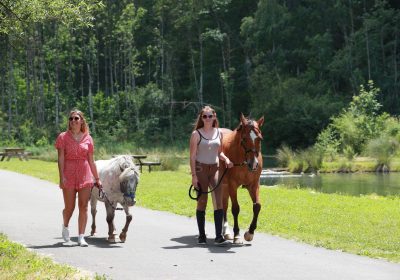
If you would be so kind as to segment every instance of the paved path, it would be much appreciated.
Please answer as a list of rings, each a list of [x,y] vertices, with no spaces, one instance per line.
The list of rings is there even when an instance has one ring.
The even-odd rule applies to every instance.
[[[98,237],[87,238],[90,247],[84,248],[76,246],[64,246],[60,237],[62,197],[59,187],[52,183],[12,172],[0,170],[0,231],[6,234],[10,239],[23,244],[39,253],[50,256],[58,262],[68,264],[84,270],[104,274],[113,280],[128,279],[290,279],[306,279],[363,280],[372,279],[381,280],[400,280],[400,265],[387,262],[311,246],[264,234],[257,233],[252,243],[241,247],[231,246],[221,248],[210,245],[206,247],[200,247],[195,244],[196,223],[194,219],[137,207],[133,208],[133,219],[126,243],[109,244],[105,241],[107,230],[104,207],[100,204],[98,216]],[[77,216],[75,212],[70,225],[72,240],[76,245],[77,223]],[[124,214],[117,213],[116,227],[120,230],[124,221]],[[207,235],[213,237],[213,224],[207,223]],[[137,197],[140,201],[140,192]]]

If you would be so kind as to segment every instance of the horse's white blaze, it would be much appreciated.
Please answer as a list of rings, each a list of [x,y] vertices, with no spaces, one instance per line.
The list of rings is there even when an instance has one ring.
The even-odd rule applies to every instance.
[[[255,159],[253,163],[252,168],[254,171],[258,166],[258,161],[257,157],[253,158]]]
[[[255,141],[255,140],[257,137],[256,133],[252,130],[251,129],[250,136],[251,140],[252,139],[254,145]]]

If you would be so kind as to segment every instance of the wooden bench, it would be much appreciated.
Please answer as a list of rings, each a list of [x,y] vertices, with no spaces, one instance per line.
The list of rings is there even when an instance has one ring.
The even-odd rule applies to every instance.
[[[7,160],[8,162],[11,158],[12,157],[18,157],[21,161],[26,160],[28,160],[28,156],[32,154],[30,152],[26,152],[25,149],[21,148],[6,148],[5,147],[4,152],[0,153],[1,158],[0,161],[4,161],[4,160],[7,156]]]
[[[142,167],[144,166],[148,166],[148,172],[151,172],[151,167],[154,166],[160,166],[161,164],[161,162],[153,162],[145,161],[141,161],[140,164],[140,170],[142,173]]]

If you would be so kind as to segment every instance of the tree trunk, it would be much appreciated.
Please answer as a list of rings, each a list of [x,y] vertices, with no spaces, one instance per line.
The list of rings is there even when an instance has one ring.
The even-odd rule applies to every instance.
[[[369,42],[368,25],[366,20],[364,18],[364,29],[366,44],[367,59],[368,73],[368,80],[371,80],[371,68],[370,55]],[[366,15],[366,7],[365,0],[364,1],[364,12]]]
[[[111,96],[114,96],[114,88],[113,71],[113,62],[112,57],[111,48],[110,46],[108,50],[109,60],[109,67],[110,89]]]
[[[41,128],[45,123],[44,118],[44,102],[45,98],[44,91],[44,77],[45,67],[44,60],[43,39],[43,27],[41,24],[39,27],[39,35],[40,33],[39,40],[39,59],[40,63],[39,76],[39,91],[38,108],[37,106],[38,114],[38,123]]]
[[[163,93],[164,91],[164,66],[165,60],[164,39],[164,26],[163,15],[161,15],[160,22],[160,40],[161,58],[161,89]]]
[[[8,68],[9,66],[8,73],[8,84],[7,88],[8,94],[8,118],[7,129],[8,139],[11,139],[12,135],[13,123],[14,122],[13,115],[12,105],[14,97],[15,92],[14,91],[14,78],[13,57],[13,48],[10,42],[10,38],[8,38]]]
[[[32,105],[31,86],[31,79],[32,59],[32,54],[29,37],[28,35],[25,43],[26,57],[26,62],[25,67],[26,67],[25,71],[26,85],[26,113],[31,116],[32,109]]]
[[[87,62],[87,63],[88,81],[89,79],[88,90],[88,97],[89,109],[89,113],[91,121],[91,128],[93,133],[95,133],[95,123],[93,111],[93,102],[92,89],[92,85],[93,83],[91,69],[90,65],[90,61]],[[90,55],[89,56],[90,58]]]
[[[59,117],[60,113],[59,90],[59,62],[58,58],[56,58],[55,65],[55,100],[55,124],[57,129],[58,129],[60,124]]]

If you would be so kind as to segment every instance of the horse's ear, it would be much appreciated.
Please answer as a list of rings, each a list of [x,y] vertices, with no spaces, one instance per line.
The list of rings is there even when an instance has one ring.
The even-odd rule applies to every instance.
[[[241,111],[240,116],[240,120],[243,125],[246,125],[246,119]]]
[[[263,124],[264,122],[264,116],[262,116],[257,122],[260,128]]]

